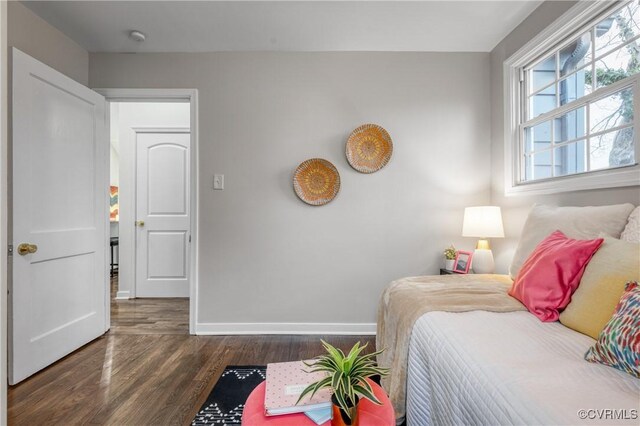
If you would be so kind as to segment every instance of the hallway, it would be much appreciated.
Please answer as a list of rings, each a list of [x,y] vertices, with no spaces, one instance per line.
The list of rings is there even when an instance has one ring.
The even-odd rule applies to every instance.
[[[111,326],[110,335],[119,334],[189,334],[189,298],[149,298],[122,300],[115,299],[117,291],[117,284],[118,276],[111,277]]]

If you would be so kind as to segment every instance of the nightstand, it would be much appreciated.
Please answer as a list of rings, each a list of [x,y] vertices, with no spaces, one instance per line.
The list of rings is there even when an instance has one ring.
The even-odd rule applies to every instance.
[[[454,274],[454,272],[452,271],[441,268],[440,271],[440,275],[447,275]]]

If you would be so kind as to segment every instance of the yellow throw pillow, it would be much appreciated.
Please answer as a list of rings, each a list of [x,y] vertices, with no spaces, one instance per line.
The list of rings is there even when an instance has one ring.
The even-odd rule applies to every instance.
[[[640,244],[623,241],[605,235],[601,235],[605,240],[588,264],[577,289],[572,296],[570,303],[560,315],[560,322],[564,325],[577,331],[597,339],[600,333],[611,318],[624,291],[625,284],[630,281],[640,281]]]

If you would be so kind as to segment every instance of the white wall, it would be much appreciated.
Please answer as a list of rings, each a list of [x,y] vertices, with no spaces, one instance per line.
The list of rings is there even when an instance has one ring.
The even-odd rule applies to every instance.
[[[110,176],[110,185],[115,186],[119,186],[119,165],[120,161],[119,156],[119,151],[120,147],[119,140],[119,103],[111,103],[110,106]]]
[[[553,205],[577,205],[575,206],[613,204],[630,202],[636,205],[640,204],[640,191],[639,186],[624,188],[569,192],[552,195],[504,197],[504,119],[503,62],[534,36],[576,3],[568,1],[547,1],[540,6],[491,52],[491,95],[492,99],[491,112],[492,116],[491,125],[492,192],[491,203],[502,207],[506,239],[493,241],[493,246],[496,257],[496,272],[507,273],[514,252],[529,210],[534,203],[541,203]]]
[[[18,1],[8,1],[8,45],[15,47],[84,85],[88,85],[88,77],[89,53],[72,40],[38,16]]]
[[[119,195],[120,221],[118,225],[119,241],[119,270],[118,277],[119,285],[117,297],[122,298],[134,297],[135,267],[135,160],[135,127],[177,127],[188,128],[190,124],[190,107],[188,103],[179,103],[110,103],[110,109],[111,131],[113,132],[110,139],[118,146],[119,156]]]
[[[377,303],[383,287],[393,279],[409,275],[438,273],[442,250],[453,241],[471,249],[475,241],[460,238],[463,206],[489,202],[490,103],[488,54],[395,53],[205,53],[201,54],[92,54],[90,58],[90,83],[92,87],[191,88],[199,89],[200,211],[199,323],[375,323]],[[363,176],[349,167],[344,156],[345,142],[352,129],[369,121],[386,127],[396,144],[391,162],[378,173]],[[323,207],[309,207],[297,199],[292,189],[292,172],[301,161],[318,156],[332,161],[341,173],[342,188],[336,200]],[[212,191],[213,173],[225,173],[225,191]]]
[[[120,161],[119,156],[119,152],[112,143],[110,149],[110,186],[119,186],[119,163]]]

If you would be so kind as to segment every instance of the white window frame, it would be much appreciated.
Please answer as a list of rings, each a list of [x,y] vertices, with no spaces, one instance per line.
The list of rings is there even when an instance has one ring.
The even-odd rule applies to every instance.
[[[523,195],[548,194],[593,189],[632,186],[640,186],[640,147],[639,138],[640,128],[637,124],[640,120],[640,99],[634,95],[634,125],[635,165],[589,172],[526,182],[521,181],[521,152],[523,135],[520,130],[523,108],[521,83],[524,79],[521,74],[523,68],[571,38],[588,30],[595,19],[604,18],[620,2],[612,1],[601,2],[580,2],[569,10],[531,40],[504,62],[503,68],[504,84],[504,127],[505,195]],[[553,110],[543,116],[558,114],[562,110],[570,111],[577,106],[574,102]],[[624,82],[623,86],[635,85],[637,94],[640,75]],[[580,102],[595,98],[588,95],[580,99]],[[617,83],[606,88],[620,87]]]

